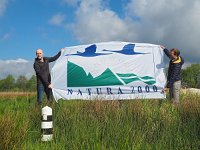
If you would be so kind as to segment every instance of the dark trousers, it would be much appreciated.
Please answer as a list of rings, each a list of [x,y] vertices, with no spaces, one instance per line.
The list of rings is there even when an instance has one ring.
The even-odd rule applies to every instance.
[[[53,101],[53,96],[52,89],[51,89],[46,86],[45,87],[42,83],[38,83],[40,84],[37,84],[37,101],[40,105],[42,103],[43,93],[45,92],[46,95],[48,100],[51,101]]]

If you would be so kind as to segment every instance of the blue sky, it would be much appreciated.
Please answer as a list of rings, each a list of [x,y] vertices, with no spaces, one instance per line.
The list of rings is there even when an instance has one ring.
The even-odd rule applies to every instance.
[[[39,47],[43,49],[47,55],[52,55],[57,52],[60,48],[68,46],[77,45],[82,42],[76,39],[70,29],[67,29],[60,25],[55,25],[57,24],[50,21],[54,16],[59,15],[63,16],[63,23],[70,23],[74,22],[75,18],[74,18],[77,7],[61,0],[33,0],[35,1],[27,0],[7,0],[6,9],[0,18],[0,44],[1,54],[0,59],[6,60],[7,59],[13,59],[22,58],[30,60],[35,56],[35,50]],[[117,3],[113,0],[103,4],[115,11],[120,15],[123,16],[123,12],[122,3],[126,2],[126,0],[119,0]]]
[[[52,25],[49,21],[54,14],[60,13],[64,13],[68,15],[66,19],[70,22],[73,20],[73,8],[67,7],[67,5],[60,2],[60,3],[55,0],[49,0],[49,3],[45,0],[36,0],[32,1],[28,0],[13,0],[8,2],[6,10],[0,19],[1,24],[0,25],[0,36],[1,34],[0,48],[2,53],[0,57],[3,59],[18,59],[16,58],[32,59],[35,55],[35,49],[39,47],[43,48],[48,54],[52,54],[58,51],[62,47],[69,45],[73,45],[78,43],[68,31],[62,28]]]
[[[35,57],[35,50],[38,48],[42,48],[46,56],[52,56],[57,53],[60,49],[64,47],[82,44],[88,44],[97,42],[114,41],[124,41],[144,43],[161,44],[165,46],[169,49],[174,47],[181,49],[181,54],[185,59],[187,64],[194,63],[200,63],[199,55],[200,57],[199,42],[200,32],[199,28],[200,24],[200,0],[195,0],[191,1],[185,0],[128,0],[48,0],[0,0],[0,49],[1,53],[0,58],[0,67],[1,71],[10,66],[10,62],[15,63],[26,62],[31,64]],[[7,69],[5,74],[11,73]]]

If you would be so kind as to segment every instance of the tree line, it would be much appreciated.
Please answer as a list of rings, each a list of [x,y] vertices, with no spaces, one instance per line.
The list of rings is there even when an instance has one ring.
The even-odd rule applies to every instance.
[[[189,67],[186,67],[188,68],[182,70],[182,85],[186,87],[195,88],[200,88],[200,64],[193,64]]]
[[[5,79],[0,80],[0,91],[4,92],[9,91],[21,92],[24,91],[36,91],[36,76],[34,75],[29,79],[28,79],[24,76],[19,76],[16,80],[12,75],[8,75]]]
[[[0,91],[36,91],[36,76],[34,75],[29,79],[28,79],[24,76],[19,76],[16,80],[12,75],[8,75],[5,79],[1,79],[0,82]],[[192,64],[191,66],[187,67],[188,68],[182,70],[182,86],[188,88],[200,88],[200,64]]]

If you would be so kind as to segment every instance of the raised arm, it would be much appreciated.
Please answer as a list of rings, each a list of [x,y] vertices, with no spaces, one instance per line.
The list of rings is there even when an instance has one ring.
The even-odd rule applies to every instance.
[[[58,54],[57,54],[54,56],[49,58],[49,62],[52,62],[56,60],[60,57],[61,53],[61,51],[59,51]]]
[[[164,52],[167,56],[168,57],[170,58],[170,53],[168,49],[167,49],[162,45],[159,46],[163,49]]]

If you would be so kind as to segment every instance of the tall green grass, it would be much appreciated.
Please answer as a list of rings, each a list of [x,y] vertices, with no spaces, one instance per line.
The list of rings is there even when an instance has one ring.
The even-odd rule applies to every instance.
[[[142,149],[159,149],[183,149],[187,150],[200,148],[200,96],[196,95],[182,95],[180,105],[173,106],[168,100],[149,100],[103,101],[80,101],[82,100],[66,101],[62,100],[52,105],[53,111],[53,118],[54,128],[53,126],[54,139],[50,142],[41,142],[41,107],[36,105],[36,96],[31,96],[28,97],[18,96],[10,98],[6,97],[0,98],[0,149],[14,149],[45,150],[53,149],[64,150],[68,149],[72,150],[89,149],[105,150]],[[43,106],[46,106],[46,101],[44,101]]]

